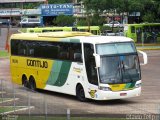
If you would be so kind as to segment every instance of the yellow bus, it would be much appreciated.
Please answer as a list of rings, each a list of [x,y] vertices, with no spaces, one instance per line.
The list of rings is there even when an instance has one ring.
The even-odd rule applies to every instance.
[[[91,27],[85,26],[80,26],[76,27],[44,27],[30,28],[26,28],[26,32],[31,33],[39,33],[48,32],[63,31],[76,31],[87,32],[91,32],[91,33],[96,35],[100,35],[100,27],[98,26],[89,26]]]
[[[141,73],[138,55],[135,45],[132,39],[124,37],[116,36],[97,36],[87,32],[48,32],[46,33],[21,33],[12,35],[10,41],[10,56],[10,64],[12,80],[13,82],[24,86],[29,88],[33,90],[40,89],[68,94],[77,96],[80,101],[84,101],[88,98],[89,99],[99,100],[120,99],[134,97],[141,95]],[[141,51],[144,57],[144,64],[147,64],[147,59],[146,54]]]

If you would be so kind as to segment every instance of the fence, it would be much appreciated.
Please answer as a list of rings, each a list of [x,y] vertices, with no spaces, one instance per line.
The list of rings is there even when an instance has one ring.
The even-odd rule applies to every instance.
[[[0,111],[1,116],[4,120],[13,117],[16,119],[20,117],[24,119],[38,118],[43,119],[45,120],[53,117],[57,119],[57,118],[62,117],[66,120],[70,120],[71,116],[86,117],[86,116],[93,117],[99,116],[100,117],[106,117],[108,113],[109,117],[115,117],[113,118],[124,116],[122,117],[126,116],[126,119],[130,119],[134,118],[138,119],[159,120],[160,118],[159,116],[160,112],[160,104],[156,103],[157,104],[151,102],[146,104],[136,104],[131,102],[121,101],[119,99],[119,103],[114,102],[116,101],[99,102],[91,101],[87,103],[82,103],[73,98],[69,98],[67,101],[67,97],[65,101],[59,99],[63,98],[63,95],[58,95],[39,90],[39,91],[35,92],[30,90],[30,89],[22,87],[18,85],[12,84],[12,82],[0,79],[0,92],[1,96],[0,103]],[[89,106],[91,107],[90,109],[96,110],[102,112],[100,113],[102,114],[96,113],[92,113],[92,111],[88,111],[87,113],[83,112],[83,108],[79,115],[78,112],[74,112],[80,110],[80,104],[82,107],[82,104],[87,107]],[[76,101],[73,105],[77,104],[77,106],[73,109],[71,104],[72,104],[72,101]],[[65,102],[71,100],[70,104],[66,104]],[[62,101],[62,103],[58,102]],[[125,104],[122,102],[126,102]],[[103,108],[103,112],[100,111],[102,111]]]

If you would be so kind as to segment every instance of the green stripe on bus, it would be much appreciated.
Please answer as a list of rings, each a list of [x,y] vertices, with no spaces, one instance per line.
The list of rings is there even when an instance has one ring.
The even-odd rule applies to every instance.
[[[127,83],[125,87],[125,89],[129,89],[134,87],[135,86],[135,82],[131,83]]]
[[[52,69],[48,80],[47,83],[47,84],[52,85],[54,85],[58,78],[61,67],[62,63],[61,61],[55,61],[53,65],[52,64]]]
[[[59,61],[55,61],[52,67],[52,69],[50,75],[48,79],[47,84],[55,86],[63,86],[65,83],[67,79],[69,72],[71,64],[71,62],[65,62]]]
[[[127,83],[125,87],[125,89],[128,89],[130,87],[131,83]]]
[[[62,64],[59,74],[58,78],[55,84],[53,85],[58,86],[63,86],[65,83],[67,79],[71,65],[71,62],[67,62],[65,60]]]

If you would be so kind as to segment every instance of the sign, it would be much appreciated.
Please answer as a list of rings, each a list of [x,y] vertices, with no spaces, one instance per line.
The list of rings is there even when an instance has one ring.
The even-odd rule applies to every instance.
[[[22,12],[23,15],[41,15],[41,10],[39,9],[23,9]]]
[[[73,4],[69,3],[71,4],[45,4],[41,5],[41,15],[44,16],[57,16],[61,14],[68,15],[73,15]]]
[[[21,9],[0,9],[0,16],[20,16],[21,14]]]

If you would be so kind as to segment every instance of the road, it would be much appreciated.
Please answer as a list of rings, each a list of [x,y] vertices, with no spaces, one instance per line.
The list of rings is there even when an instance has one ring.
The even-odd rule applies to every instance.
[[[62,94],[53,92],[51,92],[40,90],[37,92],[33,92],[22,87],[23,86],[12,84],[10,75],[9,64],[9,59],[7,58],[0,58],[0,80],[2,80],[0,86],[1,91],[2,89],[2,84],[3,86],[3,91],[6,91],[6,95],[5,93],[4,96],[9,97],[13,97],[15,93],[15,97],[20,99],[15,103],[18,106],[25,106],[23,105],[30,106],[34,106],[34,109],[23,111],[17,112],[20,114],[28,114],[28,112],[32,114],[66,114],[66,110],[69,109],[71,110],[71,114],[86,114],[90,115],[99,114],[150,114],[158,114],[160,111],[160,93],[159,95],[160,87],[160,51],[146,51],[148,55],[148,64],[145,66],[141,66],[142,72],[142,82],[143,80],[142,89],[142,94],[140,97],[130,98],[122,100],[97,101],[94,101],[90,100],[87,102],[80,102],[75,98],[77,97]],[[8,102],[6,103],[0,104],[0,106],[5,105],[13,105],[14,103],[15,102]]]

